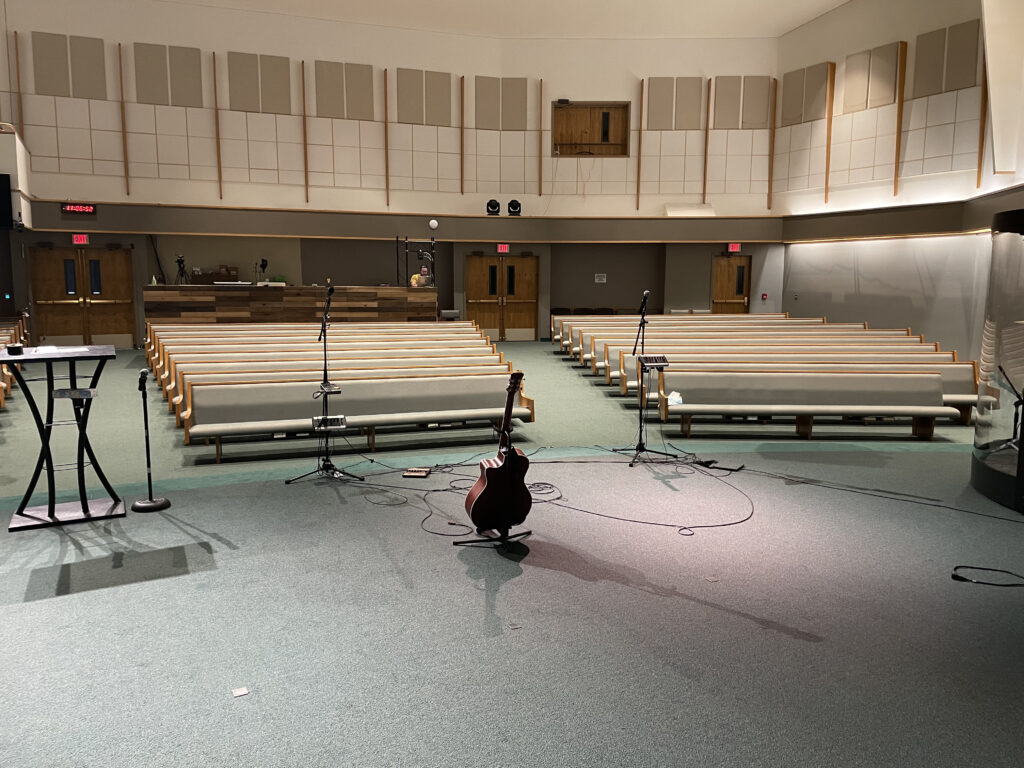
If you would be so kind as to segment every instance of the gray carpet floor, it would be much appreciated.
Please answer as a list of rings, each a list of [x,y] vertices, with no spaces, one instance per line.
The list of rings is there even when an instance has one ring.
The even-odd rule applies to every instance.
[[[231,445],[226,464],[213,465],[211,447],[186,447],[151,393],[157,489],[174,502],[167,512],[0,536],[0,765],[7,766],[531,766],[1019,766],[1024,759],[1021,590],[954,582],[949,575],[957,563],[1024,571],[1024,519],[979,496],[968,484],[971,429],[944,425],[930,444],[911,440],[908,425],[828,426],[809,443],[796,440],[789,425],[706,424],[707,436],[680,442],[676,429],[651,426],[649,444],[717,461],[709,468],[683,461],[636,466],[605,450],[635,443],[637,413],[539,344],[517,344],[504,351],[526,374],[526,390],[538,400],[538,422],[517,429],[518,444],[531,456],[532,536],[504,552],[451,546],[452,537],[466,533],[463,500],[490,437],[484,429],[439,433],[426,445],[409,434],[390,435],[371,463],[343,444],[342,466],[368,475],[365,483],[311,480],[288,486],[280,481],[311,467],[312,451],[299,441]],[[92,442],[113,483],[130,498],[144,489],[136,354],[127,353],[104,374]],[[22,400],[15,396],[0,415],[0,505],[13,512],[37,443]],[[436,465],[426,480],[403,479],[393,467]]]

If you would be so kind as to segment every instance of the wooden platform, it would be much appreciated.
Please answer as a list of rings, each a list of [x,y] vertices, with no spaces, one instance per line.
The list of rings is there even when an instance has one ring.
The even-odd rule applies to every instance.
[[[315,322],[320,320],[326,292],[324,286],[300,286],[292,287],[237,285],[218,286],[184,285],[180,286],[147,286],[143,292],[146,321],[157,323]],[[418,288],[383,286],[336,286],[332,299],[331,318],[334,322],[357,321],[433,321],[437,319],[437,292],[435,288]]]

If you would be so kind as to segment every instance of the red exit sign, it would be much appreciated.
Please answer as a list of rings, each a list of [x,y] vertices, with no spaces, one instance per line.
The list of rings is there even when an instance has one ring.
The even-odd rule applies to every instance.
[[[728,253],[736,253],[740,252],[741,248],[741,243],[728,243]]]
[[[65,214],[84,215],[94,215],[97,211],[97,205],[89,203],[80,203],[66,202],[61,204],[61,212]]]
[[[504,244],[497,244],[497,252],[500,254],[506,254],[510,252],[510,244],[506,243]]]
[[[89,245],[89,234],[72,234],[72,241],[73,245]]]

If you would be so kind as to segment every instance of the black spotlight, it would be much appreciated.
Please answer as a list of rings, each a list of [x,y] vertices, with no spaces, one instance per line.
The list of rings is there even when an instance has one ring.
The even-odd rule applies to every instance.
[[[507,208],[508,214],[510,216],[519,216],[521,213],[521,203],[517,200],[514,199],[509,201]]]
[[[495,216],[500,214],[500,203],[494,199],[489,199],[486,205],[486,211],[487,215],[491,215]]]

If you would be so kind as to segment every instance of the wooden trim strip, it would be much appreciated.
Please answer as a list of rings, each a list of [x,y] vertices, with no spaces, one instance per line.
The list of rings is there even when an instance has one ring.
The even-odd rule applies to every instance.
[[[639,117],[637,122],[638,134],[637,169],[636,194],[636,210],[639,211],[640,207],[640,199],[641,177],[642,155],[643,121],[644,97],[644,87],[645,81],[641,78],[640,83],[639,112]]]
[[[386,207],[390,207],[390,178],[389,155],[389,131],[388,127],[389,119],[389,115],[388,100],[389,96],[388,89],[388,71],[385,67],[384,72],[384,137],[385,169],[385,183]]]
[[[829,203],[830,183],[831,145],[833,128],[836,66],[835,62],[828,62],[827,89],[826,141],[825,152],[824,203]]]
[[[126,112],[124,96],[124,86],[123,65],[122,44],[118,43],[118,66],[120,101],[120,109],[122,140],[124,175],[126,196],[130,196],[129,161],[127,136],[126,121]]]
[[[893,195],[897,197],[899,193],[900,171],[900,162],[902,147],[902,131],[907,65],[907,42],[900,40],[898,52],[897,86],[896,103],[897,107],[896,122]]]
[[[769,129],[768,188],[767,197],[767,208],[771,210],[773,203],[773,191],[774,159],[776,132],[777,90],[778,82],[777,78],[772,77],[771,86]]]
[[[982,80],[980,98],[979,121],[979,142],[977,166],[977,173],[976,188],[980,189],[982,184],[982,179],[984,156],[985,141],[987,126],[988,96],[987,61],[983,60],[982,73]]]
[[[465,194],[465,132],[466,128],[465,123],[465,76],[461,76],[460,79],[460,194]]]
[[[304,172],[305,199],[308,204],[309,201],[309,171],[308,148],[307,121],[306,87],[305,68],[305,63],[303,59],[300,70],[301,76],[302,100],[302,126],[303,148]]]
[[[213,70],[214,119],[215,127],[215,139],[219,198],[223,200],[223,180],[219,115],[219,109],[217,83],[217,74],[216,55],[214,51],[212,54]]]
[[[24,141],[24,126],[22,89],[20,63],[20,54],[18,32],[13,33],[15,53],[16,91],[18,110],[18,133]]]
[[[543,132],[544,110],[543,85],[542,77],[539,82],[538,115],[538,197],[543,196],[543,160],[544,156],[543,147]]]
[[[704,165],[702,195],[702,204],[707,204],[707,181],[709,162],[709,142],[711,115],[712,78],[710,76],[707,81],[706,96],[706,106],[704,138]]]

